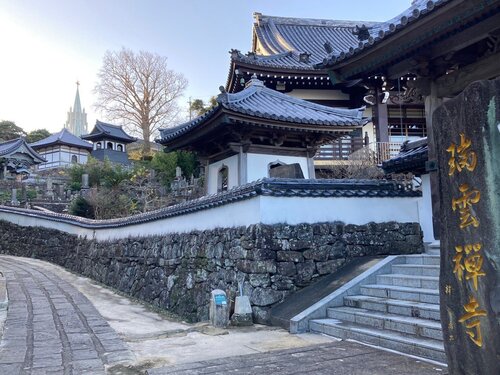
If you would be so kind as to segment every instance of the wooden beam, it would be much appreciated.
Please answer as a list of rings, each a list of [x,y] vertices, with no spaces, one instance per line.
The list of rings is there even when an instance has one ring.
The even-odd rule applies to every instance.
[[[431,59],[435,59],[435,58],[459,51],[480,41],[487,38],[490,34],[494,33],[500,29],[500,13],[498,13],[466,29],[454,36],[445,40],[435,44],[430,48],[429,55]]]
[[[458,94],[465,89],[468,85],[477,80],[491,79],[500,76],[500,65],[498,62],[500,58],[500,53],[496,53],[475,63],[463,67],[449,74],[439,77],[436,81],[436,94],[438,98],[448,97],[452,97]]]

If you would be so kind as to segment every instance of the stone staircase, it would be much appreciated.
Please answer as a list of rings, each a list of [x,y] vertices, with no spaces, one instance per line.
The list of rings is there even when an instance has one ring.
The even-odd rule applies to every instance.
[[[351,339],[397,351],[442,362],[446,362],[441,329],[439,306],[439,271],[440,257],[435,253],[403,256],[405,263],[392,265],[392,273],[377,275],[375,284],[361,285],[359,295],[348,295],[344,297],[344,306],[327,308],[327,318],[309,320],[309,327],[312,332],[322,333],[344,339]]]

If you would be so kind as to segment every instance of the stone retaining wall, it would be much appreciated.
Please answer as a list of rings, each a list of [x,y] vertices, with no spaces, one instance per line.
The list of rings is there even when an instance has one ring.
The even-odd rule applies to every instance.
[[[245,279],[244,293],[250,296],[255,322],[268,323],[270,308],[292,292],[308,285],[323,275],[333,272],[355,257],[379,255],[418,253],[424,251],[419,223],[390,223],[359,225],[346,225],[342,223],[303,224],[292,226],[283,224],[269,225],[258,224],[247,227],[229,228],[168,235],[126,239],[104,242],[91,241],[59,231],[38,227],[24,227],[0,220],[0,253],[43,259],[57,264],[157,306],[171,311],[191,321],[207,320],[210,291],[216,288],[226,290],[232,298],[236,293],[238,280]]]

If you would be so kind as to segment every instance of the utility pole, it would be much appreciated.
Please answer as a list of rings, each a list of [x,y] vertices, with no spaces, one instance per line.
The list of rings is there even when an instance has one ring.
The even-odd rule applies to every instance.
[[[190,95],[188,103],[189,105],[189,119],[191,122],[192,118],[192,99]]]

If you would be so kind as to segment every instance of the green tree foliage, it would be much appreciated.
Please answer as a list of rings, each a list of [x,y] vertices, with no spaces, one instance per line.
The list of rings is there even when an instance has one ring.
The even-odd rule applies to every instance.
[[[0,121],[0,141],[3,141],[2,142],[18,138],[22,136],[26,136],[26,132],[20,127],[15,124],[14,122],[10,121]]]
[[[72,202],[69,208],[69,213],[73,215],[92,219],[94,218],[94,214],[92,205],[83,197],[81,196],[77,196]]]
[[[75,184],[79,183],[81,184],[83,174],[87,173],[89,176],[89,183],[90,187],[97,187],[101,186],[110,187],[117,187],[121,182],[130,178],[133,172],[124,168],[121,164],[114,164],[106,160],[103,162],[90,157],[86,165],[76,164],[72,165],[68,170],[71,179],[71,183]]]
[[[175,178],[175,170],[177,165],[178,157],[176,152],[167,153],[159,152],[154,154],[150,165],[152,169],[156,172],[157,176],[164,186],[168,186],[171,181]]]
[[[184,176],[188,178],[192,175],[197,175],[199,167],[195,154],[185,151],[174,151],[176,152],[164,153],[155,153],[151,161],[150,166],[156,173],[163,185],[168,186],[175,177],[176,166],[180,167]]]
[[[46,138],[51,134],[48,130],[44,129],[37,129],[28,133],[26,137],[26,141],[29,143],[33,143]]]
[[[196,116],[200,116],[202,115],[217,105],[217,98],[216,96],[212,96],[209,101],[210,102],[206,103],[201,99],[194,99],[191,103],[189,110],[190,108],[190,113],[196,117]]]

